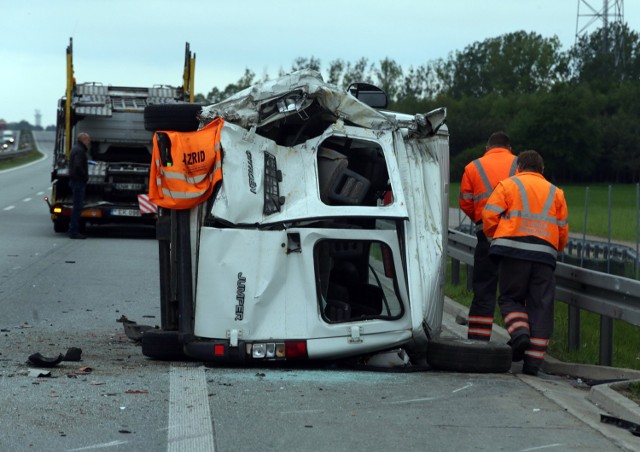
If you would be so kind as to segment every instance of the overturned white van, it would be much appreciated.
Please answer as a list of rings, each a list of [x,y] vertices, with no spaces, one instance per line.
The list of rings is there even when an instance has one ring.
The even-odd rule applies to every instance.
[[[161,209],[157,232],[160,245],[161,329],[146,331],[142,339],[144,355],[160,359],[175,359],[181,356],[212,362],[241,362],[302,359],[331,359],[364,355],[403,346],[412,353],[423,353],[430,339],[439,335],[442,321],[448,216],[449,141],[444,107],[422,115],[408,116],[371,107],[386,105],[386,95],[371,85],[355,84],[346,93],[323,81],[318,73],[305,70],[249,88],[220,103],[211,106],[157,105],[146,108],[146,127],[152,131],[183,130],[197,112],[201,127],[220,117],[224,121],[220,133],[222,179],[210,197],[191,209]],[[190,150],[170,149],[174,154]]]

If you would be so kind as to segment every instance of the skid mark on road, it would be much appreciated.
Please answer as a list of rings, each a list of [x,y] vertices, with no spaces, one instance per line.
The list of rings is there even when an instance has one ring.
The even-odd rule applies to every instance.
[[[214,452],[215,448],[211,416],[204,370],[203,366],[195,367],[192,363],[175,363],[171,364],[170,378],[169,420],[168,431],[168,452]]]

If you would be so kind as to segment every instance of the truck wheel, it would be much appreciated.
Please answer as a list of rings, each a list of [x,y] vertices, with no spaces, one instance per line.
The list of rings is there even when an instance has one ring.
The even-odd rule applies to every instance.
[[[432,369],[439,370],[461,372],[486,373],[501,373],[509,371],[512,365],[511,354],[511,348],[506,344],[456,338],[436,338],[429,342],[427,350],[427,362]]]
[[[187,360],[188,358],[184,353],[182,344],[179,339],[179,335],[178,331],[168,331],[157,329],[151,329],[144,332],[142,336],[142,351],[143,355],[153,359],[162,360]]]
[[[69,224],[68,222],[58,220],[54,220],[53,222],[54,232],[59,233],[64,233],[68,232]]]
[[[146,130],[151,131],[163,130],[184,132],[195,131],[199,128],[199,120],[196,115],[201,111],[202,105],[196,104],[153,104],[145,107],[144,114],[144,125]]]

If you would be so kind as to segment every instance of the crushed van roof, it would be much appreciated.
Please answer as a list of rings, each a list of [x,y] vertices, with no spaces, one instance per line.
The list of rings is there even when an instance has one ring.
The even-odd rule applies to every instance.
[[[274,80],[263,82],[243,90],[223,101],[203,108],[200,115],[201,119],[207,122],[217,117],[236,124],[244,128],[261,127],[281,120],[292,115],[298,115],[305,120],[305,111],[315,100],[326,111],[332,113],[335,117],[365,128],[376,130],[390,130],[405,126],[416,131],[422,128],[422,135],[434,134],[444,121],[445,109],[439,109],[426,115],[407,116],[402,121],[394,114],[386,114],[371,107],[334,85],[325,82],[320,74],[314,70],[304,69]],[[429,118],[437,113],[438,125],[431,126]]]

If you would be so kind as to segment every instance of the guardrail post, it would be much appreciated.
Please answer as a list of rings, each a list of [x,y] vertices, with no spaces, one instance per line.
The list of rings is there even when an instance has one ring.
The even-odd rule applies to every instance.
[[[458,285],[460,282],[460,261],[452,258],[451,261],[451,281],[453,285]]]
[[[600,344],[599,365],[610,366],[612,365],[613,335],[613,319],[605,316],[600,316]]]
[[[580,309],[574,306],[570,305],[568,307],[568,347],[569,351],[574,351],[579,349],[580,341]]]
[[[473,266],[467,264],[465,265],[466,269],[466,289],[472,291],[473,289],[473,284],[472,286],[473,280]]]

